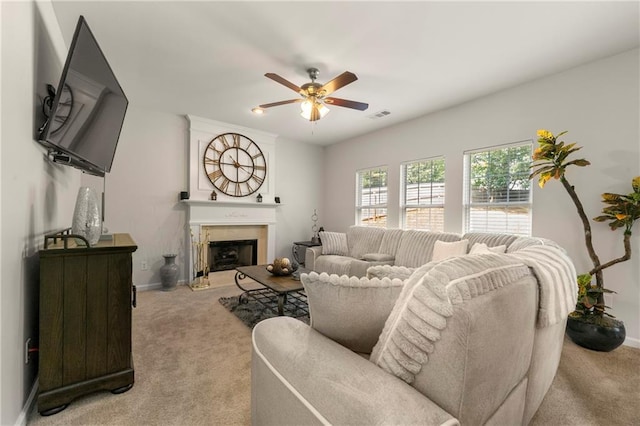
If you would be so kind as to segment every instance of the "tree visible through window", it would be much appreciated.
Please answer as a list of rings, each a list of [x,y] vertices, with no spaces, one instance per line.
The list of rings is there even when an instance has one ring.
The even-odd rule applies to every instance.
[[[424,160],[403,164],[402,169],[402,203],[401,207],[403,228],[408,229],[422,229],[436,231],[444,231],[445,172],[445,158]]]
[[[498,232],[525,235],[531,235],[531,187],[529,178],[529,167],[531,163],[531,142],[481,151],[470,152],[465,154],[465,232]]]
[[[357,223],[361,225],[383,227],[387,226],[387,167],[380,167],[357,172],[357,192],[356,203]]]

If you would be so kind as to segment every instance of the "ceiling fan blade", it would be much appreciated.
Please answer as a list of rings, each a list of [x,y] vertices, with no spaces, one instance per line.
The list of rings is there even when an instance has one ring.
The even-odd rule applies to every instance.
[[[271,103],[259,105],[260,108],[267,108],[287,104],[301,102],[305,99],[299,98],[301,99],[295,99],[282,101]]]
[[[321,91],[325,91],[324,96],[328,95],[341,88],[357,80],[358,79],[356,75],[348,71],[346,71],[335,78],[322,86]]]
[[[350,108],[355,109],[362,111],[366,110],[369,104],[360,102],[343,99],[339,98],[329,97],[323,99],[326,104]]]
[[[285,79],[282,77],[274,73],[267,73],[266,72],[265,77],[269,78],[287,87],[297,92],[301,92],[301,88]]]

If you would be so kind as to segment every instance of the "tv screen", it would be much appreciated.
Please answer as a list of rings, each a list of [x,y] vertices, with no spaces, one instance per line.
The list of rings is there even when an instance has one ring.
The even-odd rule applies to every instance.
[[[100,176],[110,172],[128,103],[127,99],[110,66],[82,15],[78,21],[49,116],[48,120],[40,136],[40,142],[52,152],[54,161],[65,162],[92,174]]]

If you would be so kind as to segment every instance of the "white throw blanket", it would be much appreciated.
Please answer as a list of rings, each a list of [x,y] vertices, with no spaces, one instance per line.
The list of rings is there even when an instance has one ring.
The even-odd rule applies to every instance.
[[[562,249],[548,245],[533,245],[509,254],[521,261],[532,269],[538,280],[539,292],[539,307],[537,325],[541,328],[556,324],[566,318],[568,314],[575,309],[578,289],[577,284],[577,275],[573,263]]]

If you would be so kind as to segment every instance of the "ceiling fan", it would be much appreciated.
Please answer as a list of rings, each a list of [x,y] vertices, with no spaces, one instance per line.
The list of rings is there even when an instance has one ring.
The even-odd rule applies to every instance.
[[[310,121],[316,121],[325,116],[329,111],[326,105],[332,105],[355,109],[362,111],[368,109],[368,104],[329,96],[335,91],[357,80],[357,76],[350,72],[346,71],[324,85],[316,82],[319,72],[317,68],[306,69],[312,82],[304,84],[300,87],[290,82],[277,74],[271,73],[266,73],[265,76],[299,93],[302,98],[282,101],[259,105],[262,109],[292,103],[302,103],[301,108],[302,109],[301,116]]]

